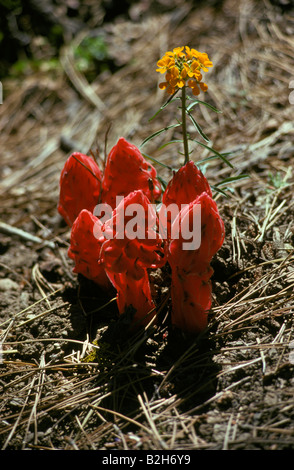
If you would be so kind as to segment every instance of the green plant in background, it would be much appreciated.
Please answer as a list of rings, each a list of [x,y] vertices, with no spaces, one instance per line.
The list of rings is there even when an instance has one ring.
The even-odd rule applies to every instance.
[[[47,59],[21,59],[14,63],[10,69],[10,75],[14,77],[18,77],[24,75],[28,75],[32,73],[41,72],[57,71],[60,67],[60,63],[58,59],[54,57]]]
[[[109,57],[107,45],[103,36],[88,36],[84,38],[82,42],[78,44],[74,51],[75,63],[78,70],[86,74],[97,76],[97,68],[99,68],[99,72],[101,72],[109,67],[107,63]]]
[[[0,6],[2,6],[10,10],[17,8],[21,6],[21,0],[0,0]]]
[[[287,185],[287,183],[282,175],[280,171],[279,171],[275,173],[270,172],[268,175],[268,182],[269,184],[274,190],[282,188]]]

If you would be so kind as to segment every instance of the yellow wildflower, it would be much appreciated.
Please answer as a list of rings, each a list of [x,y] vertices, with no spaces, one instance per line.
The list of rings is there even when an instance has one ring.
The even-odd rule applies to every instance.
[[[158,69],[155,70],[165,75],[165,81],[159,84],[160,89],[165,89],[169,94],[173,94],[178,89],[186,86],[190,87],[194,95],[198,95],[200,93],[200,89],[205,92],[209,88],[206,84],[202,82],[202,76],[201,71],[207,72],[209,67],[213,66],[207,54],[198,51],[187,46],[174,48],[172,51],[167,51],[163,57],[157,62]]]

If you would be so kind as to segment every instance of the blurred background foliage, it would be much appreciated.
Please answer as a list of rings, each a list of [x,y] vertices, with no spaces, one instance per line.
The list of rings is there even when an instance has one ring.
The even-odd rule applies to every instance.
[[[134,1],[126,0],[0,0],[0,79],[4,79],[7,75],[28,74],[39,69],[46,70],[59,66],[58,58],[60,49],[63,45],[68,43],[81,32],[94,30],[114,21],[117,17],[122,17],[137,21],[143,15],[154,10],[159,13],[175,9],[183,0],[138,0]],[[112,68],[113,64],[108,56],[107,48],[103,35],[90,35],[76,48],[75,55],[77,68],[85,74],[89,72],[90,80],[94,70],[101,73],[106,67]],[[215,4],[220,0],[214,0]]]
[[[12,74],[28,74],[32,71],[57,67],[60,48],[83,30],[89,30],[97,28],[107,22],[111,21],[119,15],[127,15],[131,4],[138,3],[125,0],[45,0],[0,0],[0,79]],[[102,62],[104,67],[107,60],[107,49],[103,37],[89,37],[80,44],[75,52],[78,67],[82,72],[93,71],[98,62]]]
[[[0,80],[10,75],[27,74],[40,69],[44,71],[60,66],[58,60],[60,48],[67,44],[81,32],[95,30],[115,21],[119,17],[130,19],[135,22],[144,19],[150,14],[175,10],[185,3],[195,7],[203,4],[213,6],[216,10],[222,8],[223,0],[189,0],[185,2],[180,0],[23,0],[0,0]],[[93,35],[88,34],[86,39],[80,43],[75,51],[76,66],[91,81],[94,73],[99,73],[108,68],[112,71],[115,65],[108,53],[106,42],[104,36],[97,33]],[[270,0],[270,3],[274,4],[285,12],[292,8],[294,0]]]

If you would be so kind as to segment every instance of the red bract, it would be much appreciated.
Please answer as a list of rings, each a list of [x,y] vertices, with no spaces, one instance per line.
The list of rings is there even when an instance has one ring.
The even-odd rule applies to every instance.
[[[131,193],[121,202],[113,212],[112,218],[103,224],[102,232],[107,240],[103,243],[101,251],[101,262],[118,293],[117,302],[120,314],[124,313],[131,306],[136,308],[135,321],[141,320],[143,324],[151,319],[146,317],[154,307],[152,299],[147,269],[161,266],[165,263],[164,250],[162,246],[162,239],[153,227],[156,223],[156,214],[149,200],[139,189]],[[135,217],[133,211],[137,211]]]
[[[92,212],[99,201],[101,186],[102,175],[98,166],[92,158],[78,152],[74,152],[67,160],[61,173],[60,182],[60,192],[58,210],[60,214],[65,220],[70,227],[82,209],[86,209]]]
[[[124,138],[120,138],[115,146],[113,147],[108,156],[104,173],[103,184],[102,200],[113,208],[116,208],[116,196],[126,196],[134,190],[142,190],[151,202],[158,200],[161,194],[161,189],[160,184],[156,177],[156,171],[154,167],[146,161],[137,147],[127,142]]]
[[[156,315],[154,302],[151,293],[148,270],[162,267],[168,259],[172,272],[171,292],[172,306],[172,324],[192,334],[201,331],[207,326],[207,314],[211,306],[211,277],[213,273],[210,263],[212,258],[222,245],[224,237],[224,225],[212,196],[210,187],[205,177],[192,161],[183,166],[171,179],[162,198],[162,211],[158,218],[152,203],[159,199],[161,191],[155,168],[147,163],[137,147],[120,138],[108,155],[103,177],[97,165],[92,158],[80,153],[74,153],[68,159],[61,174],[60,183],[60,196],[58,210],[71,228],[71,242],[68,254],[75,262],[74,272],[79,273],[104,288],[108,288],[112,285],[117,289],[117,304],[120,315],[134,309],[134,323],[145,325]],[[99,219],[91,213],[99,202],[107,205],[107,216]],[[194,209],[201,207],[201,219],[195,217]],[[176,209],[170,216],[171,205]],[[200,227],[193,226],[198,221]],[[121,203],[116,197],[121,196]]]
[[[134,278],[138,278],[142,277],[143,273],[142,269],[153,267],[157,267],[165,262],[164,255],[164,251],[162,247],[162,240],[156,229],[157,216],[153,207],[150,203],[149,199],[143,194],[142,189],[131,193],[123,199],[113,212],[112,218],[105,222],[102,227],[102,232],[107,240],[103,243],[102,255],[103,263],[106,269],[115,272],[125,272]]]
[[[169,246],[168,259],[170,265],[172,269],[172,284],[171,288],[172,304],[172,323],[184,330],[191,333],[195,333],[200,331],[207,326],[207,314],[211,304],[211,288],[210,279],[213,273],[210,263],[212,258],[222,245],[224,238],[224,224],[218,212],[215,201],[205,192],[204,192],[185,208],[179,214],[180,221],[179,225],[180,229],[178,238],[172,240]],[[201,205],[201,242],[199,248],[191,250],[184,249],[185,244],[190,241],[183,238],[184,225],[191,223],[191,214],[196,205]],[[195,235],[199,227],[194,227]],[[191,232],[191,228],[189,225],[189,232]],[[174,223],[179,222],[175,219]]]
[[[100,255],[100,251],[104,238],[99,236],[102,222],[89,211],[85,209],[80,212],[73,225],[71,232],[71,243],[68,252],[68,256],[75,261],[75,266],[73,270],[75,273],[79,273],[83,275],[88,279],[93,281],[103,288],[109,288],[111,284],[106,274],[104,269],[99,260]]]
[[[212,258],[221,247],[224,239],[224,224],[219,214],[216,202],[206,193],[204,192],[191,203],[182,209],[177,219],[174,220],[174,224],[179,226],[179,237],[170,241],[169,248],[168,259],[171,266],[177,266],[189,273],[200,273],[206,270]],[[196,237],[198,230],[201,238],[201,244],[199,248],[195,250],[189,250],[183,249],[183,244],[187,244],[189,240],[183,238],[184,228]],[[197,226],[184,227],[183,224],[189,224],[193,221],[192,214],[193,210],[198,204],[201,209],[201,229]],[[173,225],[172,230],[173,233]]]
[[[206,178],[193,162],[194,161],[190,161],[180,168],[174,175],[168,184],[162,198],[162,202],[166,207],[174,203],[180,206],[183,204],[188,204],[194,200],[198,196],[204,192],[212,196],[211,190],[208,182]]]
[[[166,231],[166,236],[168,240],[171,238],[171,224],[174,218],[173,213],[173,207],[174,205],[176,210],[181,210],[183,205],[191,203],[193,201],[204,192],[205,192],[212,197],[210,186],[206,178],[193,162],[194,161],[190,161],[180,168],[169,182],[163,195],[162,200],[161,216],[166,211],[166,227],[161,227],[161,229]]]

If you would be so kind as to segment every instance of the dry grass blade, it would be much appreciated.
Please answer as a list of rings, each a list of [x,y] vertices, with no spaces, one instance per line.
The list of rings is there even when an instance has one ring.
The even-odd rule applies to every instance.
[[[148,400],[145,394],[145,404],[141,395],[138,395],[138,399],[141,407],[146,418],[149,424],[151,429],[150,433],[155,441],[157,450],[158,449],[164,449],[166,450],[168,448],[166,444],[163,440],[155,425],[155,423],[151,412],[148,405]]]
[[[94,90],[89,84],[86,79],[76,68],[74,62],[74,54],[73,52],[87,35],[84,31],[82,34],[78,35],[72,43],[68,46],[63,48],[60,59],[66,73],[73,84],[76,88],[79,93],[93,106],[97,108],[100,113],[105,111],[106,107],[102,100],[99,97]]]
[[[40,369],[37,387],[35,397],[34,403],[29,417],[27,422],[26,431],[24,438],[23,444],[23,448],[25,448],[27,443],[28,435],[30,426],[32,421],[33,421],[34,427],[34,445],[37,445],[38,437],[37,438],[38,429],[38,425],[37,410],[41,395],[42,391],[43,384],[45,379],[45,372],[44,368],[45,364],[45,360],[44,353],[42,353],[40,361],[40,366],[39,364]]]
[[[24,403],[16,420],[1,450],[5,450],[9,444],[9,443],[17,429],[17,428],[21,421],[22,417],[30,398],[30,395],[35,385],[35,382],[37,378],[38,377],[34,376],[31,382],[29,390]]]

